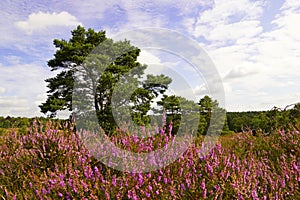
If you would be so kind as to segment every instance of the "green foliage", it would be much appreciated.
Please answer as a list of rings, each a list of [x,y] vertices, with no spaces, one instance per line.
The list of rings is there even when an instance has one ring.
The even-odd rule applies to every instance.
[[[79,26],[71,32],[73,37],[68,41],[55,39],[54,44],[57,49],[56,53],[54,54],[54,58],[48,61],[48,65],[51,69],[51,71],[60,70],[57,76],[46,80],[49,90],[47,91],[48,95],[46,102],[40,105],[41,112],[48,113],[50,117],[55,117],[57,111],[62,110],[72,110],[72,95],[74,83],[74,78],[73,76],[76,68],[82,64],[88,54],[98,45],[106,39],[104,31],[96,32],[90,28],[86,31],[83,27]]]
[[[182,109],[181,108],[181,104],[178,97],[174,95],[169,96],[167,95],[163,95],[163,97],[159,102],[158,100],[157,105],[161,106],[162,108],[166,113],[166,121],[173,124],[173,128],[172,133],[173,134],[177,133],[179,128],[181,124],[181,113]],[[166,131],[168,132],[169,127],[166,127]],[[154,113],[158,111],[154,109]]]
[[[226,111],[226,110],[220,107],[219,108],[219,103],[215,100],[208,96],[204,96],[204,97],[200,99],[198,104],[199,106],[200,115],[200,119],[198,131],[198,134],[202,135],[206,135],[208,132],[213,135],[216,134],[221,134],[223,128],[218,128],[221,127],[225,127],[224,134],[227,130],[227,124],[224,126],[224,122],[228,122],[224,118]],[[211,117],[214,116],[214,118]]]
[[[58,110],[67,110],[72,111],[72,96],[74,88],[75,73],[84,70],[83,77],[86,82],[81,82],[81,87],[86,89],[92,91],[94,109],[101,127],[108,133],[115,130],[116,126],[112,113],[112,101],[113,93],[118,90],[117,83],[121,82],[123,87],[117,92],[120,92],[119,97],[122,97],[121,93],[128,94],[132,94],[129,98],[116,101],[121,110],[123,105],[124,106],[133,104],[131,116],[137,124],[145,124],[149,122],[149,117],[147,116],[152,100],[165,92],[172,80],[168,77],[163,75],[153,76],[155,75],[147,75],[147,79],[142,81],[141,79],[147,66],[136,62],[141,50],[131,45],[128,40],[115,42],[111,39],[107,38],[104,31],[97,32],[92,29],[85,30],[83,27],[79,26],[73,32],[70,41],[54,39],[54,44],[57,49],[53,59],[49,60],[48,64],[51,70],[60,70],[57,76],[46,80],[49,89],[47,101],[40,106],[41,112],[47,114],[51,117],[55,117]]]
[[[252,129],[260,130],[264,133],[271,133],[277,129],[292,130],[296,129],[299,130],[300,114],[300,103],[290,105],[283,109],[275,107],[269,111],[235,112],[227,112],[228,126],[230,130],[237,132],[242,132],[243,130]],[[294,106],[291,108],[289,107]]]
[[[45,127],[46,123],[50,120],[48,118],[40,117],[31,118],[21,117],[13,117],[7,116],[9,117],[0,117],[0,136],[5,135],[13,131],[18,133],[20,135],[27,135],[30,130],[30,125],[35,121],[37,121],[42,128],[45,129]],[[61,125],[65,123],[70,120],[52,119],[53,124],[54,123],[61,124]]]
[[[176,133],[180,126],[185,126],[186,128],[188,124],[198,124],[198,128],[192,127],[189,128],[196,131],[196,135],[206,135],[210,129],[210,134],[214,134],[222,132],[224,134],[229,133],[229,131],[226,119],[225,120],[225,125],[223,118],[225,114],[225,109],[219,107],[219,105],[217,101],[208,96],[204,96],[204,97],[200,99],[198,104],[191,100],[188,100],[183,97],[173,95],[169,96],[167,95],[163,95],[163,98],[156,103],[160,106],[166,111],[167,117],[168,122],[172,121],[174,129],[173,128],[173,133]],[[182,115],[185,115],[186,118],[188,118],[188,121],[182,123]],[[214,117],[212,120],[212,113],[214,113]],[[219,128],[224,127],[223,130]],[[154,112],[158,112],[156,109]]]

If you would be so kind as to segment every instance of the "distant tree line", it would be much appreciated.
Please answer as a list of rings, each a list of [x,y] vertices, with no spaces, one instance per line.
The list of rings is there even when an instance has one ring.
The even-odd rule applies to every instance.
[[[270,133],[275,130],[280,129],[289,130],[293,129],[300,130],[300,103],[296,103],[298,104],[293,104],[289,105],[284,108],[275,107],[270,110],[266,111],[259,111],[237,112],[227,112],[227,117],[228,125],[229,129],[235,132],[240,132],[244,130],[250,129],[254,129],[259,130],[263,133]]]
[[[8,117],[0,117],[0,128],[17,128],[28,127],[29,123],[30,125],[31,119],[23,117],[19,117],[13,118],[15,117],[6,116]]]
[[[36,124],[44,129],[47,122],[49,122],[50,119],[45,117],[35,117],[31,118],[23,117],[15,117],[5,116],[7,117],[0,116],[0,135],[6,131],[8,129],[17,129],[19,134],[24,134],[28,133],[29,130],[32,129],[32,125],[36,120]],[[61,124],[61,127],[68,119],[51,119],[52,121],[58,124]]]
[[[280,129],[287,130],[287,131],[293,129],[300,130],[300,103],[290,105],[285,108],[280,108],[274,107],[273,109],[266,111],[231,112],[227,112],[225,121],[220,121],[219,123],[224,123],[222,134],[225,134],[231,132],[240,132],[254,129],[263,133],[271,133],[276,130]],[[200,114],[197,133],[199,135],[203,135],[207,132],[210,122],[210,118],[213,107],[218,108],[214,110],[223,109],[218,107],[218,102],[207,96],[200,99],[198,103],[182,98],[184,97],[168,96],[166,94],[158,104],[162,106],[166,113],[166,119],[167,123],[173,122],[173,131],[175,134],[181,124],[181,114],[187,107],[193,111],[189,116],[191,120]],[[8,117],[0,117],[0,129],[18,128],[25,131],[32,124],[34,120],[44,124],[49,120],[49,118],[40,117],[36,118],[14,117],[6,116]],[[57,119],[50,119],[63,124],[67,120]]]

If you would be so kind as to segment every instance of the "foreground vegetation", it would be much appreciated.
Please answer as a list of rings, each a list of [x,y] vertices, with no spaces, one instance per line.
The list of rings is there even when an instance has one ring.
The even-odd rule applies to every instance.
[[[52,59],[47,62],[52,71],[60,70],[56,77],[45,80],[49,89],[46,101],[39,106],[42,112],[53,118],[59,110],[68,110],[88,121],[89,116],[85,109],[96,111],[98,121],[109,139],[117,146],[132,152],[140,153],[151,152],[158,149],[168,150],[167,146],[177,140],[185,141],[183,137],[175,134],[180,127],[187,126],[192,122],[199,119],[198,127],[183,130],[195,133],[196,138],[186,151],[170,164],[156,171],[144,173],[118,171],[105,165],[93,156],[95,152],[115,154],[107,149],[98,147],[86,149],[73,124],[68,120],[58,120],[0,117],[0,199],[179,199],[300,199],[300,173],[299,169],[300,161],[299,133],[300,123],[300,104],[295,104],[282,110],[276,108],[266,112],[227,113],[227,119],[223,118],[226,109],[219,107],[217,101],[205,96],[196,103],[183,97],[164,95],[172,79],[164,75],[147,75],[145,81],[142,77],[147,66],[136,61],[141,50],[131,45],[129,41],[114,41],[106,37],[104,30],[98,32],[78,26],[72,33],[70,40],[53,40],[57,50]],[[132,135],[133,131],[129,126],[119,127],[115,122],[111,100],[115,90],[119,91],[116,96],[124,98],[117,101],[122,109],[131,104],[131,119],[150,137],[142,139]],[[222,132],[217,144],[206,155],[201,152],[204,136],[210,126],[214,132]],[[164,96],[156,102],[161,110],[151,109],[160,120],[158,113],[164,113],[161,127],[156,126],[152,134],[144,131],[149,126],[151,103],[160,96]],[[178,156],[167,154],[158,157],[155,153],[151,162],[162,163]],[[95,104],[89,109],[84,106],[90,99]],[[126,79],[128,83],[119,88],[117,83]],[[107,156],[107,160],[117,161],[116,156]],[[181,119],[183,114],[187,114],[188,122]],[[213,123],[210,121],[214,113],[217,117]],[[176,145],[176,150],[180,150],[185,145]],[[128,164],[137,164],[143,167],[142,162]],[[83,87],[76,89],[75,85]],[[95,73],[103,70],[102,74]],[[122,112],[116,114],[121,116]],[[127,164],[121,162],[122,166]]]
[[[185,153],[172,164],[152,173],[130,173],[122,172],[109,168],[94,158],[84,146],[74,131],[73,125],[69,123],[62,124],[50,121],[45,125],[34,120],[29,132],[21,133],[14,129],[7,130],[2,134],[0,142],[0,199],[80,199],[84,198],[89,199],[300,199],[300,173],[299,169],[300,163],[300,135],[297,130],[286,132],[282,130],[274,132],[267,136],[259,135],[255,137],[247,132],[236,134],[221,136],[217,145],[205,156],[199,156],[202,138],[198,137]],[[117,145],[127,149],[139,152],[145,151],[146,147],[148,151],[165,145],[167,141],[171,141],[176,137],[164,132],[160,128],[161,132],[154,137],[141,140],[129,135],[125,134],[123,130],[111,138]]]

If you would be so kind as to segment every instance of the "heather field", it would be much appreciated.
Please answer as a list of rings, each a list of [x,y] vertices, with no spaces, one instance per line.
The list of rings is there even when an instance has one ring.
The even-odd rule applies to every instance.
[[[297,130],[291,131],[277,130],[268,135],[262,135],[252,136],[249,132],[234,133],[219,137],[217,145],[205,156],[199,155],[203,139],[202,135],[197,137],[184,154],[171,164],[159,170],[146,173],[138,173],[122,172],[108,167],[92,156],[82,143],[75,131],[72,124],[60,124],[49,121],[45,126],[35,121],[28,132],[20,132],[16,129],[10,129],[3,131],[0,141],[0,199],[300,199],[300,147],[299,143],[300,135]],[[154,136],[144,139],[140,139],[120,130],[111,139],[116,145],[125,149],[137,152],[146,152],[163,147],[173,141],[175,137],[159,129],[159,133]]]

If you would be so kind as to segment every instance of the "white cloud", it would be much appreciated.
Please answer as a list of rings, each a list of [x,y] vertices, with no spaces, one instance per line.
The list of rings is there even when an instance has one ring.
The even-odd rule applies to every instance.
[[[258,53],[256,57],[253,58],[258,62],[263,63],[269,68],[268,72],[272,75],[288,75],[286,76],[300,75],[300,70],[299,66],[300,62],[300,38],[299,34],[300,30],[300,20],[299,22],[300,14],[299,10],[300,8],[300,4],[292,3],[295,1],[286,1],[281,10],[282,12],[278,14],[273,22],[275,25],[275,29],[267,33],[262,34],[259,39],[257,43],[253,45],[253,48],[257,49]]]
[[[226,45],[226,42],[236,41],[239,39],[251,38],[257,35],[262,32],[262,27],[259,26],[260,22],[257,20],[247,20],[249,21],[244,21],[238,22],[231,24],[220,24],[217,26],[212,30],[208,29],[206,31],[204,27],[199,26],[201,27],[198,28],[204,30],[202,35],[208,40],[214,42],[218,42],[223,41]],[[199,30],[200,34],[202,32]],[[246,42],[240,41],[244,43]]]
[[[15,96],[3,97],[1,95],[0,100],[0,104],[2,109],[20,109],[20,108],[24,110],[28,109],[27,108],[28,101],[25,99],[20,99],[20,98]]]
[[[5,92],[6,91],[4,87],[0,87],[0,94]]]
[[[8,56],[4,56],[4,59],[10,64],[15,65],[20,63],[21,57],[12,55]]]
[[[242,66],[247,66],[243,68],[250,68],[249,64],[253,63],[248,60],[257,50],[248,47],[256,42],[256,37],[262,33],[263,29],[260,23],[259,19],[262,14],[263,9],[263,5],[262,1],[254,1],[244,0],[240,1],[234,0],[227,1],[223,0],[216,0],[213,7],[199,14],[199,15],[195,20],[187,19],[186,24],[192,35],[205,38],[209,43],[204,46],[209,55],[218,68],[219,72],[223,77],[229,73],[233,69]]]
[[[213,4],[213,0],[200,1],[188,0],[183,0],[185,1],[179,0],[161,0],[157,1],[149,0],[121,0],[124,5],[126,9],[142,9],[148,12],[154,12],[152,13],[158,12],[156,11],[163,8],[169,8],[171,7],[179,9],[182,12],[176,14],[186,14],[192,12],[191,8],[192,9],[194,9],[198,7],[202,7],[207,6]],[[167,12],[167,9],[165,11]],[[167,13],[163,13],[166,14],[168,14]]]
[[[0,110],[1,116],[28,116],[28,113],[31,112],[29,104],[29,102],[26,98],[22,98],[15,96],[8,96],[10,97],[4,96],[0,96]]]
[[[250,36],[260,31],[255,29],[253,30],[248,29],[253,27],[260,23],[256,20],[262,15],[262,5],[261,1],[252,2],[248,0],[216,0],[213,8],[202,12],[196,20],[197,21],[195,29],[193,30],[193,34],[198,37],[202,36],[209,40],[219,40],[228,39],[227,35],[229,32],[230,36],[239,36],[243,33],[247,33],[250,30]],[[250,27],[249,26],[245,23],[250,23]],[[235,35],[237,30],[239,34]],[[225,36],[225,38],[217,36]],[[247,30],[243,29],[247,27]],[[211,37],[210,35],[216,35]],[[235,37],[231,39],[236,39]]]
[[[189,0],[183,1],[177,0],[173,1],[169,0],[154,1],[146,0],[127,0],[105,1],[89,0],[80,2],[68,0],[65,1],[53,3],[49,9],[47,3],[30,3],[26,7],[26,13],[19,3],[7,5],[1,1],[0,5],[8,9],[0,11],[2,17],[0,30],[2,39],[0,48],[17,50],[3,56],[4,62],[12,66],[0,67],[0,86],[6,90],[0,94],[10,96],[12,100],[19,99],[28,99],[29,110],[33,110],[33,103],[35,107],[46,98],[45,91],[44,74],[50,73],[39,64],[32,64],[23,57],[19,58],[11,54],[22,52],[30,53],[36,59],[46,61],[54,51],[52,40],[56,38],[69,38],[70,30],[81,22],[96,29],[105,29],[108,34],[113,34],[140,27],[160,27],[174,29],[185,33],[189,32],[205,49],[216,65],[220,74],[224,79],[224,86],[229,108],[236,110],[244,110],[245,104],[251,104],[253,109],[264,108],[277,102],[288,103],[296,101],[299,97],[292,94],[299,94],[297,86],[300,82],[300,70],[299,66],[300,60],[300,15],[299,11],[300,5],[300,0],[286,0],[282,7],[274,18],[270,22],[272,26],[265,29],[264,20],[265,14],[272,17],[274,13],[267,14],[267,4],[279,4],[270,0],[231,0],[197,1]],[[152,54],[142,51],[140,58],[141,63],[157,63],[157,66],[166,64],[156,54]],[[206,88],[192,86],[199,92]],[[39,113],[37,108],[33,113]],[[185,25],[186,30],[180,29]],[[164,68],[160,67],[154,70]]]
[[[147,27],[161,27],[175,29],[182,29],[182,25],[181,21],[184,16],[188,16],[195,13],[199,12],[200,7],[202,9],[207,6],[213,5],[213,0],[202,1],[186,0],[185,1],[179,0],[163,0],[159,1],[147,0],[121,0],[117,1],[110,1],[114,3],[108,3],[103,6],[107,9],[105,10],[102,8],[100,12],[102,17],[106,10],[109,9],[118,16],[121,12],[124,16],[125,22],[123,21],[120,23],[118,18],[113,24],[103,26],[109,34],[116,34],[119,32],[123,32],[127,30],[131,30],[136,28]],[[90,16],[90,13],[87,14]]]
[[[249,110],[271,109],[270,105],[294,103],[296,98],[292,95],[297,91],[295,84],[300,84],[300,70],[299,66],[300,62],[300,24],[299,1],[287,0],[283,5],[280,11],[272,22],[274,28],[267,32],[263,32],[263,25],[259,20],[263,13],[264,5],[261,1],[251,1],[245,0],[239,1],[231,0],[230,2],[222,0],[217,0],[212,8],[200,13],[198,18],[194,20],[190,18],[186,20],[187,26],[190,26],[189,30],[195,37],[202,37],[207,40],[205,47],[208,53],[216,65],[224,80],[228,109],[239,110]],[[283,79],[278,76],[283,76],[288,78]],[[197,24],[193,28],[192,24]],[[252,105],[251,107],[246,104]]]
[[[47,13],[41,12],[33,13],[29,15],[27,20],[25,21],[19,21],[15,23],[16,26],[24,31],[29,34],[33,34],[32,33],[38,31],[44,31],[48,28],[60,26],[67,27],[73,27],[78,25],[82,25],[75,16],[72,15],[67,12],[63,11],[64,12],[56,13],[57,12],[51,13]]]
[[[244,67],[237,67],[235,68],[234,68],[225,76],[223,80],[225,81],[226,79],[226,81],[231,79],[240,78],[244,78],[245,76],[249,76],[255,74],[256,72],[254,70],[248,69]]]
[[[300,1],[296,0],[286,0],[282,7],[283,11],[285,9],[296,11],[295,10],[299,9],[300,5]]]
[[[159,57],[158,57],[146,50],[142,50],[137,60],[139,62],[143,64],[161,64],[161,61]]]
[[[52,73],[40,63],[33,63],[29,64],[19,64],[7,66],[0,65],[0,85],[5,87],[5,92],[1,93],[0,100],[0,111],[1,115],[20,116],[26,116],[30,117],[34,116],[41,115],[37,103],[41,103],[41,102],[46,100],[46,84],[44,80],[55,75],[52,71]]]
[[[193,89],[193,92],[197,95],[202,95],[209,94],[208,88],[207,88],[206,84],[202,84],[197,86]]]

